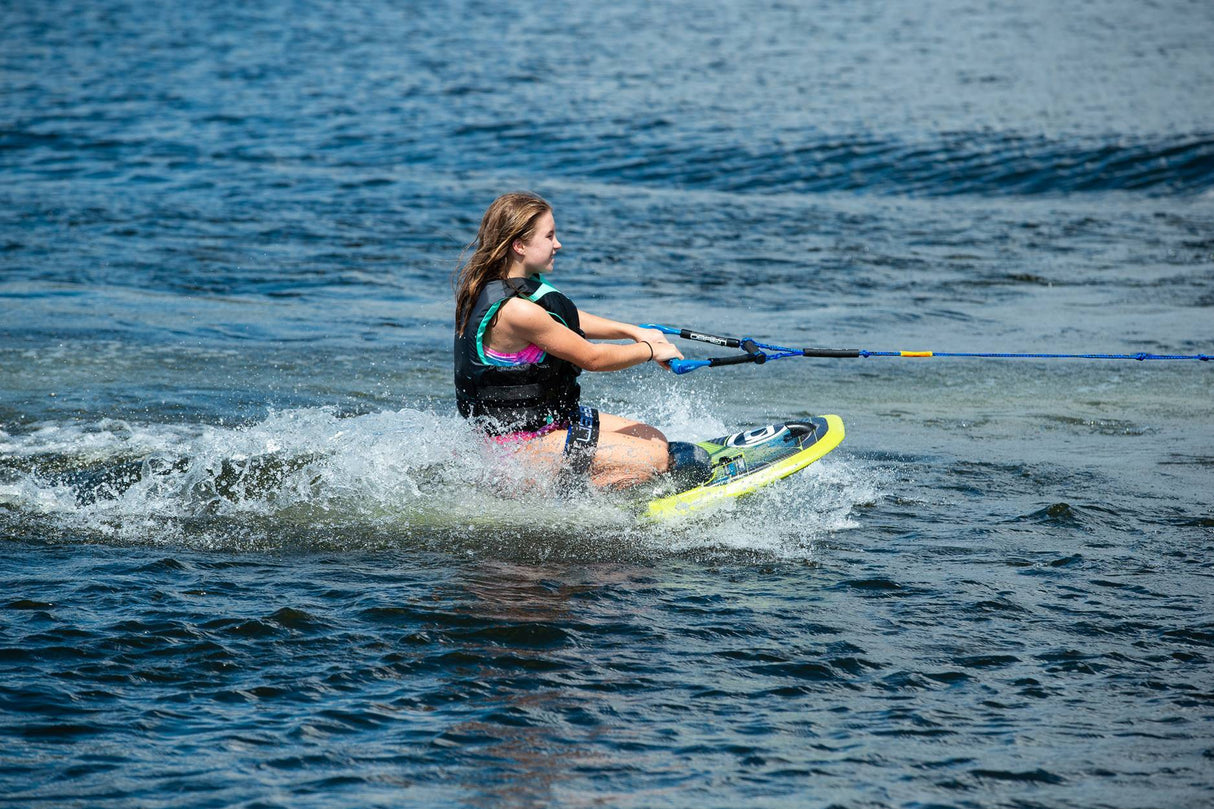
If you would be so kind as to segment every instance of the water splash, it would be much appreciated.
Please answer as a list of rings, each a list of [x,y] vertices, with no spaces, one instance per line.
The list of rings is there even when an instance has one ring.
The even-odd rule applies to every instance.
[[[537,470],[507,460],[501,449],[480,439],[461,418],[411,409],[344,416],[326,408],[309,408],[272,413],[260,422],[237,426],[136,424],[112,419],[89,424],[44,424],[18,435],[0,434],[0,520],[10,535],[33,540],[151,543],[234,550],[357,549],[409,546],[467,555],[528,559],[639,558],[709,550],[800,557],[810,555],[817,538],[850,527],[852,506],[878,496],[879,481],[846,459],[829,460],[758,496],[668,526],[643,519],[637,493],[592,493],[562,497]],[[726,429],[706,418],[697,406],[666,402],[659,407],[669,418],[671,435]]]

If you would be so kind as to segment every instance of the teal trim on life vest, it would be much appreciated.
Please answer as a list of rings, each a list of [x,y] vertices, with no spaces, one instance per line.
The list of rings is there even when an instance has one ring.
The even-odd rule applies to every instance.
[[[527,296],[528,300],[538,303],[541,298],[550,293],[559,293],[558,289],[546,282],[543,276],[538,275],[533,277],[539,284],[536,290],[531,295]],[[568,327],[568,323],[557,314],[553,312],[548,313],[563,325]]]
[[[560,291],[548,283],[543,276],[538,275],[533,278],[539,285],[533,293],[527,296],[532,302],[536,302],[545,295],[551,292],[558,292]]]
[[[490,323],[505,300],[497,302],[490,306],[485,315],[478,326],[476,337],[476,347],[479,359],[482,364],[489,365],[507,365],[508,363],[497,361],[485,354],[484,345],[484,335]]]

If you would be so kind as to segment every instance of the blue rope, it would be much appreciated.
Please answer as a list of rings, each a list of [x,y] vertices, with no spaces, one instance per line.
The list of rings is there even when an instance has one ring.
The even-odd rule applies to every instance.
[[[943,352],[925,351],[920,353],[935,357],[968,358],[1046,359],[1097,359],[1145,361],[1150,360],[1187,360],[1210,361],[1211,355],[1202,354],[1188,355],[1167,355],[1142,352],[1131,354],[1112,354],[1090,353],[1086,354],[1052,353],[964,352]],[[767,359],[780,359],[796,356],[806,356],[805,352],[814,349],[794,349],[786,347],[761,343],[751,338],[741,338],[740,342],[750,341],[759,349],[779,353],[766,355]],[[861,349],[857,352],[860,358],[877,357],[906,357],[908,352],[896,351],[873,351]],[[909,352],[912,357],[917,352]]]
[[[1033,359],[1098,359],[1143,361],[1148,360],[1187,360],[1210,361],[1211,355],[1200,354],[1192,355],[1166,355],[1145,353],[1125,354],[1070,354],[1048,353],[977,353],[955,352],[931,352],[931,357],[990,358]],[[903,357],[902,352],[889,352],[860,350],[860,357]],[[780,358],[800,355],[800,351],[796,354],[781,354]]]
[[[799,357],[854,358],[885,357],[914,358],[948,357],[955,358],[1050,359],[1145,360],[1173,361],[1192,360],[1207,362],[1213,358],[1207,354],[1155,354],[1143,352],[1128,354],[1089,353],[1085,354],[1047,353],[892,351],[876,351],[856,349],[797,349],[762,343],[748,337],[738,338],[722,337],[656,324],[646,324],[644,328],[653,328],[669,334],[725,347],[740,348],[747,353],[730,357],[719,357],[707,360],[673,360],[668,364],[677,373],[688,373],[698,368],[747,363],[762,364],[770,360]]]

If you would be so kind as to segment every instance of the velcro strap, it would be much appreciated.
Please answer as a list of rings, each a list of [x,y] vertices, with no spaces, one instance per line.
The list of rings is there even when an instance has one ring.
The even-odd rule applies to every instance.
[[[598,444],[600,432],[600,419],[598,410],[585,406],[579,406],[569,426],[564,449],[567,467],[571,473],[582,478],[587,475]]]

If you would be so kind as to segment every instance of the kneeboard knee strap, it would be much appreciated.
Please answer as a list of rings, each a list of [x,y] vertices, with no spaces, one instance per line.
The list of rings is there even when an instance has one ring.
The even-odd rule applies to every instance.
[[[598,410],[585,406],[579,406],[569,426],[564,451],[566,466],[570,473],[578,477],[588,476],[590,465],[598,445],[600,430],[600,419]]]
[[[668,447],[670,460],[669,473],[674,480],[683,485],[694,485],[707,481],[711,475],[711,462],[709,453],[702,447],[696,444],[686,442],[670,441]]]

